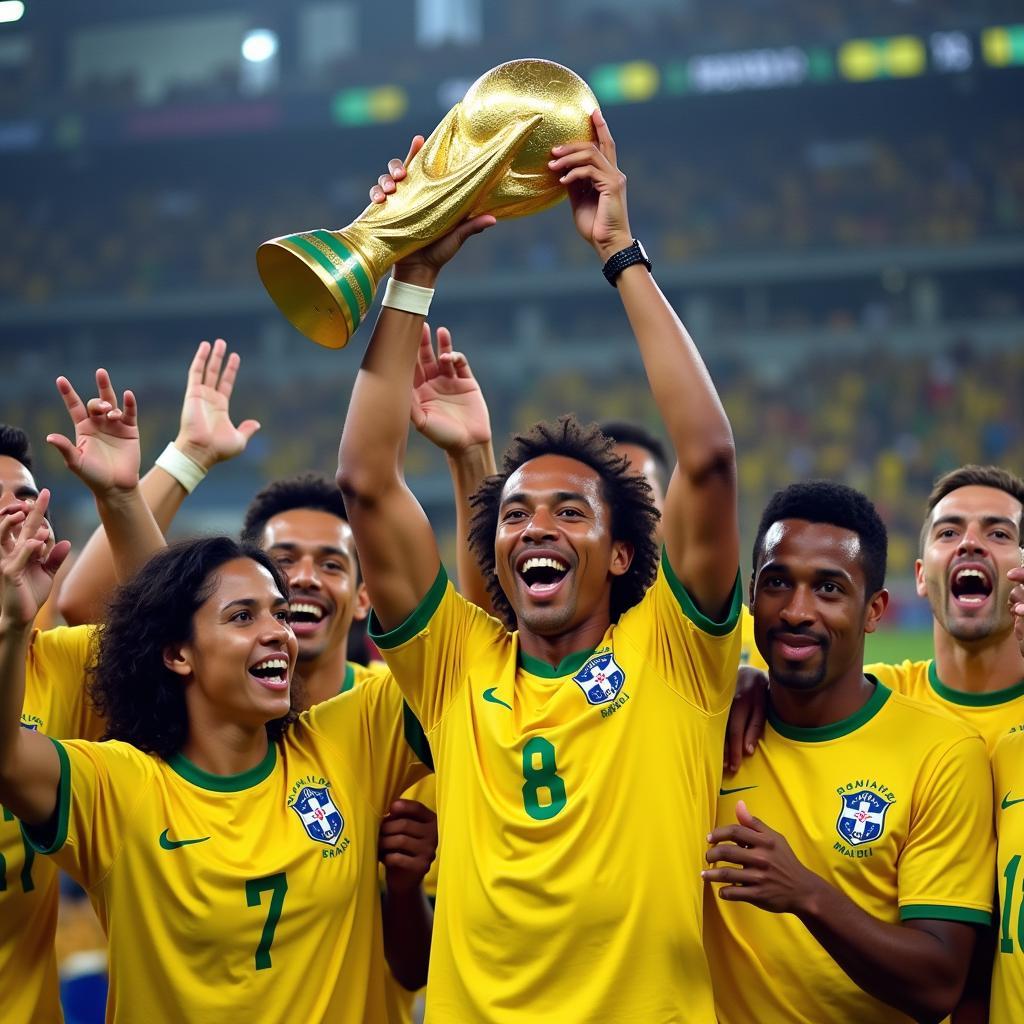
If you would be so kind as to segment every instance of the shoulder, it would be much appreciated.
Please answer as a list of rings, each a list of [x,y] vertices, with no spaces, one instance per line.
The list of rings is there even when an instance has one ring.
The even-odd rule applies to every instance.
[[[61,626],[43,630],[35,630],[30,641],[29,658],[41,663],[51,662],[58,659],[66,661],[80,661],[84,667],[91,655],[98,631],[98,627],[90,625],[82,625],[73,627]]]
[[[898,692],[893,692],[887,702],[890,721],[906,729],[905,736],[909,742],[919,742],[930,748],[946,748],[962,741],[977,741],[984,747],[984,741],[979,732],[968,722],[950,715],[941,709],[922,702]]]
[[[1024,758],[1024,726],[1016,726],[996,743],[992,756],[993,767],[997,768],[1007,765],[1019,766]]]

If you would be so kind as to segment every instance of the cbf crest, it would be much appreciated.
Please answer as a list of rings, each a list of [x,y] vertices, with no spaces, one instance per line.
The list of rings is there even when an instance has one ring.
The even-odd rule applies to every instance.
[[[840,795],[842,806],[837,823],[837,832],[852,847],[877,840],[883,834],[886,812],[892,804],[867,788],[851,794]]]
[[[617,697],[625,682],[625,674],[615,661],[611,650],[591,657],[572,678],[581,687],[590,705],[599,705],[611,702]]]
[[[327,787],[304,786],[289,806],[297,813],[310,839],[332,846],[336,845],[344,828],[344,818],[334,803]]]

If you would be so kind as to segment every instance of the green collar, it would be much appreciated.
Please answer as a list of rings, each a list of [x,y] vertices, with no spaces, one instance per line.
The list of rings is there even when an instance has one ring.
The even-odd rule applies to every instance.
[[[873,676],[868,674],[867,678],[875,683],[875,690],[861,708],[852,715],[835,723],[816,727],[800,727],[782,721],[769,706],[768,720],[772,727],[781,735],[789,739],[802,742],[822,742],[839,738],[855,731],[872,719],[881,709],[891,695],[891,691]]]
[[[274,769],[276,761],[276,743],[268,741],[267,753],[261,761],[252,768],[234,775],[220,775],[208,772],[198,767],[179,752],[168,759],[167,763],[176,773],[187,781],[203,789],[221,793],[238,792],[254,787],[266,779]]]
[[[928,665],[928,678],[933,691],[944,700],[957,705],[971,707],[983,707],[999,705],[1011,701],[1024,694],[1024,680],[1003,689],[982,693],[967,692],[953,689],[942,683],[938,676],[934,659]]]
[[[564,657],[558,665],[554,667],[543,661],[526,654],[520,647],[518,652],[520,667],[525,671],[538,677],[554,679],[577,672],[593,654],[596,648],[575,652]]]
[[[351,662],[347,662],[343,681],[339,693],[344,693],[352,689],[354,685],[355,675],[355,671],[354,666]]]

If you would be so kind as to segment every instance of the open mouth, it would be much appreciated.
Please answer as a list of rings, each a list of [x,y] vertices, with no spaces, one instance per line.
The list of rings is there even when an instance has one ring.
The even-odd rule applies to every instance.
[[[298,599],[291,602],[289,608],[289,615],[290,623],[297,637],[307,636],[315,632],[327,616],[327,611],[321,604],[305,599]]]
[[[964,607],[978,607],[984,604],[991,595],[993,590],[992,582],[988,573],[983,568],[974,566],[961,566],[953,571],[950,586],[950,591],[957,604]]]
[[[283,691],[288,689],[289,681],[288,677],[289,667],[288,659],[280,655],[272,655],[249,667],[249,674],[254,676],[265,688],[276,691]]]
[[[569,572],[569,566],[559,558],[548,556],[531,556],[521,562],[518,572],[529,593],[534,596],[546,596],[556,591]]]

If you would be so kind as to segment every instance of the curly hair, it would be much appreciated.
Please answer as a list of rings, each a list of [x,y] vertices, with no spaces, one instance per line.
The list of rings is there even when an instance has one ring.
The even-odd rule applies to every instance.
[[[33,457],[30,442],[26,433],[21,428],[7,424],[0,423],[0,455],[12,458],[23,465],[31,473],[33,468]]]
[[[334,481],[321,474],[307,473],[272,482],[255,495],[246,510],[241,533],[242,541],[261,546],[263,532],[268,521],[276,515],[295,509],[312,509],[329,513],[347,522],[347,513],[341,492]]]
[[[189,724],[182,679],[167,668],[162,657],[166,647],[191,640],[195,613],[217,588],[217,570],[234,559],[249,558],[269,571],[282,595],[288,599],[288,582],[270,557],[256,546],[222,536],[180,542],[159,552],[113,595],[104,627],[99,632],[95,659],[89,670],[89,697],[108,725],[104,739],[125,740],[143,751],[166,759],[181,750],[188,736]],[[296,716],[294,706],[287,716],[266,723],[271,742],[280,738]]]
[[[861,562],[865,577],[866,593],[869,597],[884,587],[887,564],[887,530],[873,503],[863,493],[843,484],[826,480],[812,480],[792,484],[774,494],[763,511],[754,542],[752,558],[755,574],[763,560],[765,536],[774,523],[787,519],[798,519],[814,523],[831,525],[857,533],[860,542]]]
[[[614,452],[614,441],[602,433],[597,424],[584,425],[573,415],[563,415],[556,420],[536,423],[528,432],[516,435],[503,455],[499,472],[487,478],[470,499],[473,511],[468,541],[487,583],[495,612],[509,629],[516,629],[516,615],[497,578],[495,546],[502,492],[510,476],[525,463],[544,455],[562,455],[585,464],[598,473],[602,482],[602,496],[611,511],[611,534],[614,539],[628,543],[635,552],[629,569],[612,580],[610,610],[612,622],[639,602],[654,580],[657,571],[658,549],[655,536],[659,515],[653,504],[650,486],[643,478],[628,468],[628,460]]]

